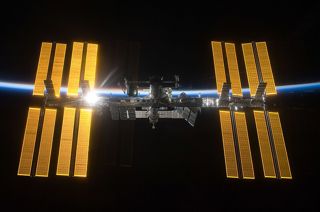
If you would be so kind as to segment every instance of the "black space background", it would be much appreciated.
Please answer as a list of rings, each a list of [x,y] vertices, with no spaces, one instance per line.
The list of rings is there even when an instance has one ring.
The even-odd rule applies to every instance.
[[[0,136],[0,199],[1,207],[8,206],[12,209],[49,210],[50,209],[59,211],[81,209],[91,210],[100,209],[111,211],[140,211],[144,209],[151,211],[204,211],[237,208],[319,208],[319,181],[317,173],[319,169],[319,96],[316,92],[280,95],[275,100],[275,110],[280,113],[294,180],[290,181],[279,181],[263,179],[262,171],[252,113],[247,114],[251,144],[257,180],[251,181],[231,180],[225,178],[224,162],[218,114],[216,111],[203,111],[198,119],[194,129],[182,121],[160,121],[156,130],[152,130],[147,121],[136,121],[133,125],[111,121],[109,116],[94,116],[87,179],[56,177],[52,168],[49,178],[32,178],[16,176],[28,105],[33,101],[30,94],[0,91]],[[254,4],[243,2],[237,4],[216,2],[207,3],[198,1],[176,4],[170,3],[165,5],[133,2],[126,4],[79,2],[75,5],[71,4],[54,2],[45,5],[19,4],[2,5],[0,24],[0,80],[33,83],[41,41],[57,41],[69,43],[73,41],[91,41],[100,43],[98,79],[98,84],[117,64],[112,59],[117,49],[124,49],[128,42],[140,42],[139,79],[145,79],[154,74],[168,76],[180,74],[182,86],[190,88],[215,88],[210,44],[210,40],[232,41],[238,43],[252,41],[267,41],[275,78],[277,85],[320,81],[319,31],[320,25],[319,5],[295,3],[280,4],[263,1]],[[119,159],[116,147],[120,141],[134,143],[133,167],[123,167],[116,163]],[[115,82],[121,78],[126,70],[118,70],[111,80]]]

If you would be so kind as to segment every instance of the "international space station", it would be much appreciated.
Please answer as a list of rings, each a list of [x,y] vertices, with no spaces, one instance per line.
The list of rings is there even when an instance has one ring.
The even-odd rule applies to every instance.
[[[36,104],[29,107],[18,169],[18,175],[25,176],[48,177],[53,142],[59,142],[58,158],[55,175],[77,177],[87,177],[91,123],[94,111],[110,112],[112,120],[132,121],[136,119],[147,119],[154,129],[160,119],[183,119],[193,127],[196,123],[196,119],[202,108],[210,108],[218,110],[220,118],[223,148],[225,161],[226,178],[255,179],[255,171],[253,166],[250,142],[258,142],[264,175],[265,178],[286,179],[292,179],[279,113],[275,111],[268,111],[268,97],[277,94],[266,42],[257,42],[245,43],[241,44],[250,92],[250,96],[243,96],[235,43],[212,41],[211,44],[218,97],[188,96],[184,91],[175,96],[172,91],[179,88],[179,76],[175,76],[170,80],[161,77],[153,76],[144,81],[134,81],[124,78],[123,89],[125,96],[100,96],[95,93],[96,68],[98,53],[98,44],[79,42],[73,42],[69,71],[69,76],[66,95],[61,93],[61,84],[64,67],[67,44],[46,42],[42,43],[34,86],[33,94]],[[253,113],[258,137],[258,141],[249,141],[246,117],[246,113]],[[62,121],[61,126],[56,126],[57,114],[62,114]],[[141,89],[147,90],[148,95],[142,96],[138,94]],[[54,133],[58,133],[60,140],[54,140]]]

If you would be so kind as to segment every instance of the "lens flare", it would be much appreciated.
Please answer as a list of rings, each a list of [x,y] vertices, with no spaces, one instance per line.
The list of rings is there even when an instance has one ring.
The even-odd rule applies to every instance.
[[[91,91],[87,93],[84,97],[84,99],[88,104],[93,106],[94,105],[99,101],[99,98],[94,91]]]

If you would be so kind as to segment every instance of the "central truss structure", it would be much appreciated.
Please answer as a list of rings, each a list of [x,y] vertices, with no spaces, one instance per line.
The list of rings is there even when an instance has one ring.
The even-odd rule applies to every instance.
[[[172,95],[172,88],[178,88],[180,78],[176,76],[174,81],[168,81],[152,78],[148,81],[125,81],[126,97],[94,96],[94,91],[98,48],[98,44],[73,42],[70,64],[68,87],[66,95],[60,95],[62,76],[65,64],[66,44],[42,42],[37,72],[34,87],[33,95],[42,102],[41,106],[29,107],[27,120],[18,170],[18,175],[48,177],[53,143],[60,140],[58,158],[56,169],[56,175],[86,177],[87,173],[91,123],[93,110],[110,111],[112,120],[133,120],[143,118],[148,119],[154,128],[159,119],[165,118],[174,119],[184,119],[193,127],[199,111],[203,108],[214,108],[219,112],[227,178],[254,179],[255,177],[246,118],[246,112],[252,110],[255,120],[264,175],[267,178],[292,179],[290,167],[280,120],[279,113],[268,111],[266,100],[269,96],[277,94],[266,43],[262,42],[242,43],[242,48],[250,92],[250,96],[243,96],[242,88],[237,59],[235,44],[211,41],[218,98],[204,97],[191,97],[182,92],[176,96]],[[143,97],[138,96],[138,87],[143,84],[149,86],[149,94]],[[58,112],[63,116],[61,126],[56,126]]]

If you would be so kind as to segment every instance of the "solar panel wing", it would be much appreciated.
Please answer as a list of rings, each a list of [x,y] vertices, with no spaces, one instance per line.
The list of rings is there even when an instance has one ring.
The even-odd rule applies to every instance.
[[[55,54],[52,69],[51,81],[52,80],[55,93],[56,98],[57,97],[60,97],[60,90],[63,72],[64,63],[65,59],[66,45],[67,44],[57,43],[55,49]]]
[[[61,135],[60,142],[58,160],[57,169],[56,174],[58,175],[69,176],[70,170],[71,153],[73,140],[74,125],[75,119],[75,115],[76,109],[74,108],[65,107],[64,110]]]
[[[148,111],[135,111],[136,118],[148,118]],[[160,118],[160,114],[159,112],[159,116]]]
[[[264,111],[260,111],[254,110],[254,115],[256,126],[258,137],[260,151],[263,165],[264,175],[267,178],[276,178],[276,174],[274,164],[271,147],[270,144],[269,136],[266,121]]]
[[[129,121],[130,120],[135,120],[136,119],[135,108],[136,107],[129,107],[127,108],[128,114]]]
[[[81,177],[85,177],[87,176],[88,156],[89,148],[90,134],[91,124],[92,114],[92,110],[90,109],[80,109],[79,127],[77,143],[76,154],[75,163],[74,176]]]
[[[244,179],[255,179],[253,166],[251,153],[249,139],[245,114],[244,112],[235,112],[235,117],[237,133],[239,149],[241,161],[242,170],[242,174]]]
[[[239,72],[238,63],[236,55],[235,44],[231,43],[225,43],[226,54],[227,58],[229,74],[231,83],[232,93],[233,95],[238,96],[242,96],[242,89]]]
[[[88,43],[87,46],[87,50],[85,67],[84,72],[84,80],[88,80],[90,89],[93,89],[95,86],[96,67],[97,63],[97,59],[98,45],[96,44]]]
[[[221,129],[223,141],[224,156],[225,158],[226,173],[228,178],[239,178],[237,164],[235,149],[234,142],[231,120],[230,111],[226,111],[220,110],[219,113],[220,117]]]
[[[252,45],[251,43],[246,43],[242,44],[242,49],[244,57],[245,64],[246,70],[249,86],[250,94],[251,96],[255,96],[259,83],[259,81],[256,64],[254,55]]]
[[[67,95],[70,96],[77,96],[79,87],[81,70],[82,61],[83,49],[84,43],[76,42],[73,43],[73,44],[71,60],[68,85]]]
[[[220,94],[222,90],[223,83],[226,83],[226,76],[224,62],[221,42],[212,41],[211,43],[213,55],[214,68],[216,80],[217,92]]]
[[[41,136],[41,140],[40,144],[36,171],[35,176],[37,176],[48,177],[50,162],[53,137],[55,126],[56,116],[57,110],[55,109],[50,109],[46,108],[45,111],[44,119]]]
[[[44,92],[45,88],[44,82],[47,78],[48,71],[51,53],[52,45],[52,43],[44,42],[42,42],[40,54],[38,64],[35,81],[34,86],[33,95],[42,96],[44,96]]]
[[[119,113],[120,115],[119,111],[119,108],[116,106],[110,106],[111,119],[114,120],[119,120]],[[136,110],[136,117],[139,118],[141,117],[138,117],[137,112]]]
[[[129,115],[128,112],[127,107],[123,106],[119,106],[121,107],[118,107],[119,111],[120,120],[128,120],[129,119]]]
[[[276,88],[273,75],[270,61],[268,51],[266,42],[255,42],[258,54],[259,62],[260,64],[263,81],[267,83],[266,90],[266,94],[268,95],[272,95],[277,94]]]
[[[26,125],[23,142],[18,170],[18,175],[29,176],[30,176],[31,172],[31,168],[33,159],[34,150],[36,139],[37,133],[40,114],[40,108],[36,108],[30,107],[28,111],[28,113]]]
[[[277,158],[280,174],[280,178],[291,179],[292,179],[291,171],[285,144],[285,142],[281,125],[279,114],[278,112],[268,112],[269,114],[270,125],[272,130],[273,139],[274,141]]]

